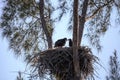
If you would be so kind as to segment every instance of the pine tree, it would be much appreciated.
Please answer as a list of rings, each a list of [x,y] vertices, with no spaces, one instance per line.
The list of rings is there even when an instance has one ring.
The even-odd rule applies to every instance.
[[[110,75],[106,76],[106,80],[120,80],[120,63],[118,59],[118,56],[116,51],[114,51],[114,55],[112,56],[110,56],[110,61],[109,63],[110,67],[109,74]]]
[[[21,72],[19,70],[18,75],[16,79],[17,80],[24,80]]]
[[[3,36],[7,38],[9,42],[10,49],[12,49],[17,56],[24,55],[26,62],[35,66],[34,62],[35,64],[36,60],[38,57],[36,54],[48,49],[48,48],[52,48],[52,38],[54,29],[54,25],[53,25],[56,21],[60,21],[62,17],[66,14],[68,14],[70,15],[70,19],[68,25],[69,30],[71,28],[73,31],[74,33],[75,24],[75,18],[76,12],[74,15],[74,7],[77,5],[73,5],[75,0],[71,1],[72,0],[58,0],[56,1],[60,4],[56,6],[53,6],[53,0],[18,0],[5,0],[6,4],[3,10],[3,13],[1,18],[0,27],[1,31],[2,29]],[[78,31],[76,32],[77,34],[75,37],[73,34],[73,46],[81,46],[81,42],[82,40],[84,27],[85,24],[89,27],[87,27],[88,32],[86,35],[92,45],[96,47],[99,51],[101,49],[100,42],[99,44],[101,35],[105,34],[106,30],[107,32],[108,27],[111,23],[110,22],[111,13],[115,8],[117,11],[117,13],[118,15],[116,19],[119,21],[120,17],[120,4],[119,0],[79,0],[78,3],[78,13],[77,17],[79,17],[79,21],[76,21],[77,22],[79,22],[79,26],[78,23],[76,26]],[[54,15],[52,14],[59,10],[57,17],[51,17]],[[38,65],[37,68],[36,70],[38,70]],[[86,24],[87,21],[88,24]],[[74,49],[77,50],[77,49],[78,48]],[[75,42],[76,40],[76,44]],[[34,57],[34,61],[33,59]]]

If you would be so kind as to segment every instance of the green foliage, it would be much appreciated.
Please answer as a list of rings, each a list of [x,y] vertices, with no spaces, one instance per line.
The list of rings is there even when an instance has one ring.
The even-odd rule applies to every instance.
[[[17,76],[16,80],[24,80],[22,76],[22,73],[20,72],[18,72],[18,76]]]
[[[1,19],[2,21],[0,27],[1,28],[3,33],[2,35],[8,39],[9,41],[10,49],[12,49],[15,53],[15,55],[20,56],[18,55],[25,54],[33,54],[42,50],[46,49],[46,38],[44,33],[41,27],[41,23],[39,15],[39,7],[38,2],[37,2],[34,0],[13,0],[8,0],[6,1],[6,5],[3,9],[3,13]],[[48,16],[50,12],[49,12],[52,7],[50,4],[48,8],[48,6],[49,0],[46,5],[45,13],[46,17],[46,21],[49,27],[48,27],[51,34],[52,35],[53,30],[52,21],[50,16]],[[52,14],[52,9],[51,12]]]
[[[2,22],[1,23],[0,29],[1,28],[3,32],[3,36],[7,37],[10,42],[10,48],[13,48],[14,51],[20,54],[22,53],[20,52],[29,53],[28,51],[32,50],[33,46],[33,43],[36,42],[35,45],[38,46],[43,45],[40,47],[44,47],[41,49],[44,50],[46,46],[46,39],[43,31],[41,27],[41,24],[39,15],[39,9],[38,2],[37,2],[34,0],[13,0],[8,0],[7,2],[6,0],[6,5],[3,10],[3,14],[1,18]],[[120,3],[116,0],[117,1],[111,0],[101,0],[97,1],[91,0],[89,3],[87,13],[86,20],[88,24],[86,24],[88,32],[85,34],[88,39],[89,39],[90,43],[91,44],[97,48],[99,51],[101,48],[100,43],[100,39],[101,35],[105,34],[106,30],[107,32],[108,27],[111,23],[110,22],[111,13],[116,7],[118,14],[120,11],[119,5]],[[73,8],[72,10],[73,1],[65,0],[58,0],[59,5],[55,6],[52,5],[52,1],[50,0],[45,0],[45,9],[44,13],[46,22],[47,22],[48,30],[49,30],[51,35],[52,35],[54,29],[53,28],[53,22],[57,20],[61,20],[61,19],[65,14],[69,14],[70,16],[70,20],[68,24],[72,27],[73,23]],[[57,17],[51,17],[54,11],[59,11]],[[79,14],[81,17],[82,1],[80,0],[79,13]],[[119,15],[117,18],[118,21],[120,19]],[[39,47],[38,49],[40,50],[41,48]],[[69,27],[69,29],[73,29],[71,28]]]
[[[98,11],[94,17],[95,18],[92,18],[89,22],[88,20],[89,26],[87,29],[88,31],[87,37],[89,38],[90,42],[94,47],[95,45],[98,50],[101,50],[100,41],[100,39],[101,35],[105,34],[106,30],[107,32],[108,26],[110,26],[111,23],[110,22],[111,13],[114,2],[111,0],[106,0],[108,1],[104,0],[106,1],[102,0],[104,1],[98,0],[100,1],[95,1],[94,4],[91,0],[90,5],[88,9],[88,15],[92,15],[94,13],[92,12]]]
[[[90,18],[92,19],[87,21],[89,22],[87,22],[88,24],[86,36],[89,40],[91,44],[97,48],[99,50],[101,50],[100,39],[101,35],[104,35],[105,33],[108,29],[111,24],[110,19],[111,19],[111,15],[114,10],[112,9],[116,9],[118,8],[115,4],[117,0],[116,1],[112,0],[101,0],[97,1],[99,0],[93,2],[93,1],[94,0],[90,1],[88,11],[88,18],[87,16],[88,20]],[[118,17],[120,20],[120,16],[118,16]],[[120,9],[120,8],[118,9],[119,11]],[[115,18],[117,19],[117,17]]]
[[[19,56],[22,55],[20,54],[25,55],[25,60],[29,63],[31,63],[31,61],[34,55],[39,52],[43,50],[47,49],[46,43],[47,43],[44,31],[43,31],[40,19],[39,8],[39,6],[37,0],[5,0],[6,5],[5,6],[3,9],[3,11],[0,24],[0,29],[1,29],[3,33],[2,35],[8,39],[10,48],[11,49],[15,52],[15,55]],[[86,37],[89,39],[90,43],[91,44],[97,48],[99,51],[101,48],[100,43],[100,39],[101,35],[106,34],[104,33],[108,30],[108,26],[112,23],[110,23],[111,13],[113,10],[114,9],[116,9],[118,13],[117,19],[119,23],[120,21],[120,1],[118,0],[90,0],[89,2],[87,14],[86,18],[86,22],[88,22],[89,23],[84,26],[88,26],[87,29]],[[59,4],[57,6],[53,6],[53,0],[45,0],[44,15],[48,30],[51,35],[52,36],[54,29],[53,25],[55,21],[60,21],[62,17],[64,17],[65,14],[69,14],[70,15],[70,19],[68,23],[68,27],[71,29],[72,29],[73,23],[73,0],[57,0]],[[79,0],[80,5],[79,6],[79,16],[81,16],[81,12],[83,5],[83,0]],[[54,13],[55,13],[58,12],[57,16],[51,15]]]
[[[111,18],[111,14],[113,14],[114,10],[117,10],[117,13],[115,13],[119,15],[116,16],[116,20],[119,21],[116,23],[120,23],[120,6],[117,5],[120,5],[120,2],[117,0],[90,0],[89,3],[87,11],[86,20],[85,29],[87,29],[87,33],[85,33],[85,37],[89,40],[91,45],[94,47],[96,47],[96,48],[99,52],[101,49],[100,40],[101,36],[105,34],[105,33],[108,29],[111,24],[110,20]],[[73,16],[71,12],[71,18],[69,22],[69,28],[68,28],[69,30],[72,29],[73,21],[72,16]],[[82,6],[83,1],[81,0],[80,0],[79,13],[80,16],[82,16],[81,13],[83,12],[81,12],[83,5]],[[71,8],[70,10],[72,10]]]
[[[110,63],[109,61],[110,69],[109,74],[110,75],[106,76],[106,80],[120,80],[120,63],[118,59],[118,56],[116,51],[114,51],[114,55],[112,56],[110,56]]]

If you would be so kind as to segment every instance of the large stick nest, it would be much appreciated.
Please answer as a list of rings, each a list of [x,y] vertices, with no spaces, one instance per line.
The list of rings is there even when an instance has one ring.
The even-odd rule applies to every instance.
[[[44,74],[48,73],[53,75],[59,80],[73,80],[74,76],[74,72],[73,59],[73,51],[71,47],[66,47],[64,48],[60,48],[48,50],[41,52],[41,53],[38,60],[40,61],[37,63],[40,63],[39,68],[39,73],[44,75]],[[79,54],[78,58],[79,56],[79,61],[80,69],[81,73],[85,78],[89,76],[89,75],[93,75],[94,71],[94,69],[93,65],[96,60],[96,57],[93,55],[92,54],[91,50],[89,48],[83,47],[79,47],[78,52]]]

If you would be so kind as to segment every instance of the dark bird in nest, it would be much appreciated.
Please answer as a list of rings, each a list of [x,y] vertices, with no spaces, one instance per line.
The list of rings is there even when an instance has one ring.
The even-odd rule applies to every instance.
[[[67,40],[67,38],[62,38],[64,39],[60,39],[55,42],[55,46],[53,47],[60,47],[64,46]]]
[[[68,39],[69,41],[69,47],[72,47],[72,43],[73,45],[72,39]]]

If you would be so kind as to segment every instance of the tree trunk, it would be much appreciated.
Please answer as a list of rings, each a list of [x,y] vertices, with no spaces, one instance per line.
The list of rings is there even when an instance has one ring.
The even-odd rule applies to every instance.
[[[44,16],[44,0],[39,0],[40,2],[39,1],[40,14],[40,18],[42,23],[42,27],[44,32],[45,33],[48,44],[48,48],[52,48],[52,35],[48,29],[46,23]]]
[[[77,25],[79,25],[78,21],[79,23],[78,18],[79,20],[78,15],[78,0],[74,0],[73,11],[73,59],[74,71],[75,77],[74,75],[74,80],[80,80],[80,69],[78,55],[78,34],[79,28],[78,30],[79,26]]]
[[[82,13],[80,17],[79,15],[79,34],[78,43],[79,47],[81,44],[82,38],[84,27],[85,21],[85,17],[87,12],[88,2],[90,0],[84,0],[83,4]]]

